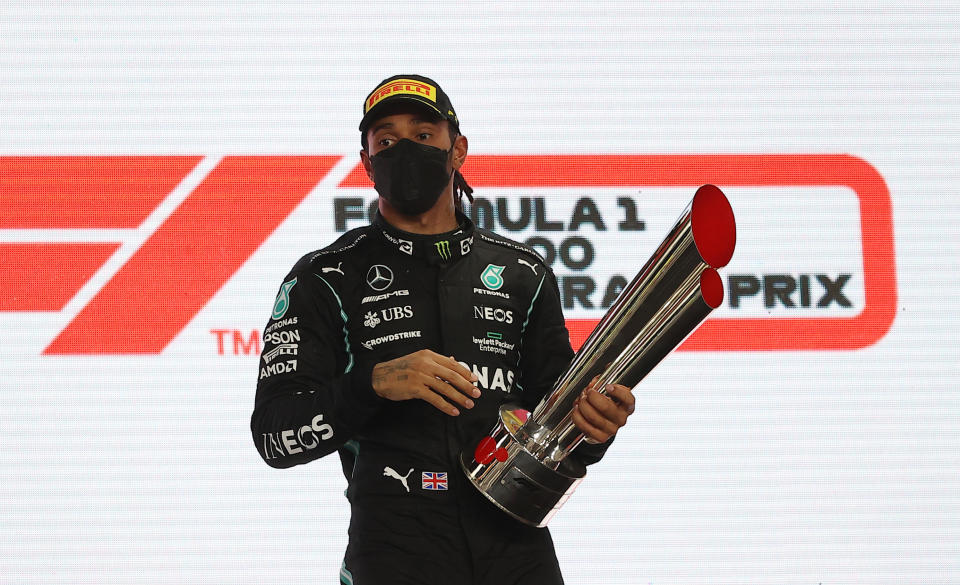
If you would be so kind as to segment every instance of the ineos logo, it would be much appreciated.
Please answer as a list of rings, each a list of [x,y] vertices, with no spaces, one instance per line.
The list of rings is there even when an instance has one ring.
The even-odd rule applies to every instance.
[[[366,282],[374,291],[382,291],[388,288],[393,283],[393,274],[390,268],[384,265],[372,265],[366,274]]]
[[[486,307],[484,306],[474,306],[474,314],[475,318],[510,324],[513,324],[513,311],[507,309]]]

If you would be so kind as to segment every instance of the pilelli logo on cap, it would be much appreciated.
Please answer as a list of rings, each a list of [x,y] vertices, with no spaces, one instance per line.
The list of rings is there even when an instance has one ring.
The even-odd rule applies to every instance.
[[[365,113],[367,112],[378,103],[389,96],[401,94],[416,95],[424,97],[435,103],[437,94],[435,86],[419,81],[411,79],[397,79],[383,84],[375,90],[369,97],[365,105]]]

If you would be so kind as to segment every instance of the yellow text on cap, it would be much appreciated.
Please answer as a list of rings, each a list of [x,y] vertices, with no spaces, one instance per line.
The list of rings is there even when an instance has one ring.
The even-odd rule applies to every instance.
[[[403,94],[423,96],[436,104],[436,87],[416,80],[408,79],[398,79],[383,84],[372,93],[366,102],[365,113],[378,103],[389,96]]]

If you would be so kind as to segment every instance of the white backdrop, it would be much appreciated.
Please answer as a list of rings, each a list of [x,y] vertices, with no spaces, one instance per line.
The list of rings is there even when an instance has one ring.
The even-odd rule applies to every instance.
[[[572,298],[568,318],[594,320],[611,277],[631,277],[679,214],[707,167],[730,197],[738,218],[738,251],[723,276],[749,288],[808,276],[810,299],[805,307],[799,290],[766,302],[764,290],[724,301],[699,345],[671,356],[636,389],[639,408],[612,448],[551,525],[568,582],[633,584],[960,583],[960,334],[959,295],[960,9],[956,2],[909,4],[682,3],[170,2],[41,3],[0,5],[0,394],[0,583],[249,583],[336,582],[349,519],[338,462],[333,457],[283,472],[266,467],[254,450],[248,427],[256,377],[256,333],[265,323],[278,286],[297,257],[336,238],[335,206],[374,197],[371,188],[353,184],[362,98],[382,79],[403,71],[431,76],[452,96],[474,157],[465,170],[489,202],[502,197],[513,219],[538,198],[557,231],[495,229],[518,240],[541,236],[560,249],[567,240],[573,262],[554,261],[558,276],[594,282],[593,309]],[[552,183],[531,158],[517,159],[521,182],[489,163],[504,155],[569,155],[575,177]],[[595,204],[607,229],[570,225],[572,209],[583,196]],[[617,229],[627,213],[619,198],[632,200],[643,231]],[[270,171],[281,177],[258,191],[246,186]],[[713,155],[744,155],[728,173]],[[671,155],[663,167],[644,166],[656,155]],[[832,284],[826,305],[820,275]]]

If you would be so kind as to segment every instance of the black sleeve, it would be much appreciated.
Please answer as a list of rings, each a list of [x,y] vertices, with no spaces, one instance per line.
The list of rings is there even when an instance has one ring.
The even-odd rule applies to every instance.
[[[308,462],[333,452],[351,438],[375,412],[382,401],[372,390],[370,366],[357,366],[353,360],[346,328],[346,319],[339,297],[328,281],[308,270],[294,270],[283,284],[275,302],[272,315],[263,336],[264,344],[259,364],[255,405],[251,420],[253,440],[263,459],[273,467],[284,468]]]
[[[546,395],[552,390],[553,386],[570,363],[574,355],[562,311],[558,285],[555,275],[546,265],[541,264],[545,270],[529,311],[529,317],[523,329],[520,365],[520,387],[523,393],[524,407],[532,412]],[[570,454],[588,466],[600,460],[613,439],[597,444],[582,443]]]

